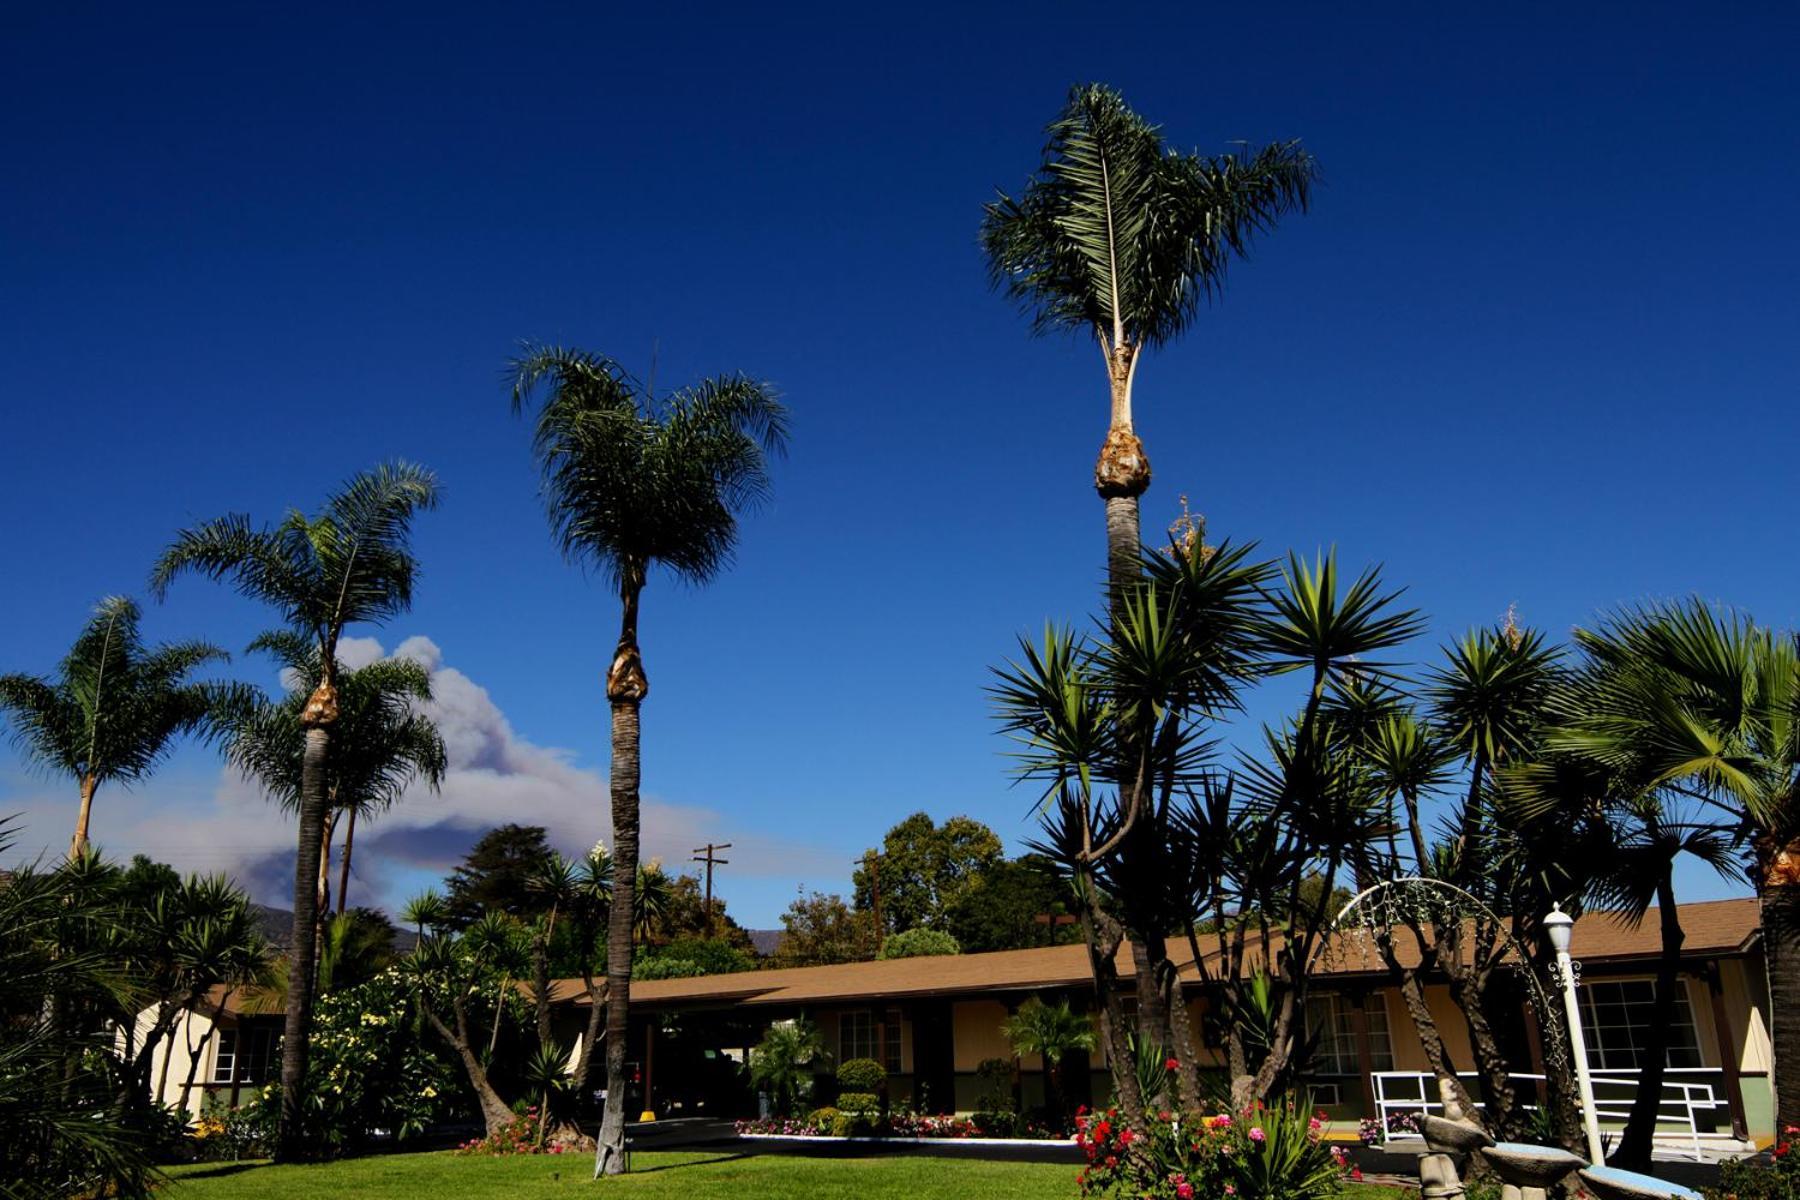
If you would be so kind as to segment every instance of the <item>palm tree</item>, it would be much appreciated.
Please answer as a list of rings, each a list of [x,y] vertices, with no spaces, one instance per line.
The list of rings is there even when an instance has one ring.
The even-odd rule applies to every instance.
[[[1098,1043],[1090,1018],[1073,1012],[1065,999],[1052,1006],[1035,996],[1023,1004],[1003,1025],[1002,1031],[1019,1055],[1038,1054],[1044,1061],[1047,1107],[1059,1118],[1067,1115],[1062,1076],[1064,1058],[1072,1051],[1092,1051]]]
[[[437,484],[429,470],[397,462],[359,473],[329,497],[315,517],[293,510],[274,528],[255,529],[242,514],[220,518],[182,531],[153,568],[150,587],[160,599],[178,575],[195,571],[217,581],[230,581],[241,594],[275,607],[289,627],[317,648],[318,678],[299,715],[305,734],[300,792],[292,951],[295,962],[312,963],[316,956],[319,865],[328,804],[329,763],[333,729],[340,717],[337,646],[347,626],[359,622],[380,623],[409,609],[418,566],[410,548],[410,525],[415,512],[436,506]],[[301,1101],[306,1071],[313,991],[309,971],[297,971],[288,995],[282,1049],[281,1105],[275,1157],[290,1160],[303,1153]]]
[[[631,897],[639,865],[640,708],[650,689],[637,638],[640,598],[654,563],[695,585],[709,581],[728,563],[735,545],[739,514],[763,500],[768,492],[767,458],[785,449],[788,418],[768,386],[737,375],[711,379],[658,400],[642,389],[612,360],[580,350],[529,346],[512,367],[511,401],[516,414],[542,393],[533,439],[552,531],[567,559],[597,568],[617,591],[622,605],[620,636],[605,680],[611,713],[611,802],[614,884],[608,931],[607,1103],[602,1123],[600,1167],[611,1174],[622,1170],[626,1038],[634,910]]]
[[[1200,155],[1177,152],[1110,87],[1088,83],[1072,89],[1061,115],[1050,125],[1040,168],[1017,197],[1003,193],[986,207],[980,236],[994,284],[1028,309],[1039,332],[1060,329],[1093,333],[1105,362],[1111,399],[1109,428],[1095,470],[1095,484],[1106,505],[1109,571],[1114,593],[1138,573],[1139,534],[1138,499],[1150,482],[1150,465],[1133,423],[1133,386],[1141,352],[1171,342],[1194,322],[1204,301],[1221,291],[1230,260],[1246,255],[1254,238],[1289,212],[1306,208],[1318,167],[1296,141],[1271,144],[1253,154]]]
[[[1719,815],[1751,849],[1752,879],[1758,890],[1770,1000],[1777,1129],[1800,1124],[1800,819],[1800,638],[1758,626],[1747,618],[1693,601],[1624,612],[1574,634],[1577,645],[1599,670],[1600,685],[1586,694],[1586,709],[1568,713],[1548,737],[1551,747],[1633,782],[1633,793],[1655,793]]]
[[[447,769],[446,749],[434,722],[419,709],[432,699],[430,676],[425,666],[407,658],[385,658],[355,669],[337,665],[338,709],[326,771],[327,815],[322,841],[318,891],[321,925],[329,897],[330,848],[337,821],[347,813],[354,829],[355,818],[391,808],[416,781],[436,792]],[[300,721],[311,691],[304,682],[281,700],[245,709],[230,723],[226,755],[241,771],[257,780],[285,811],[298,811],[304,780],[306,731]],[[286,630],[262,634],[249,648],[267,652],[297,681],[316,680],[321,674],[316,645],[304,637]],[[338,914],[344,914],[352,841],[346,837],[338,898]]]
[[[10,716],[17,743],[25,755],[49,771],[70,776],[79,788],[79,809],[68,858],[75,860],[87,849],[94,796],[102,782],[134,783],[146,777],[183,732],[210,736],[217,731],[217,718],[243,699],[243,690],[236,685],[187,681],[200,666],[230,658],[224,650],[198,640],[145,647],[139,632],[140,608],[130,599],[116,595],[102,600],[53,679],[14,674],[0,676],[0,713]]]

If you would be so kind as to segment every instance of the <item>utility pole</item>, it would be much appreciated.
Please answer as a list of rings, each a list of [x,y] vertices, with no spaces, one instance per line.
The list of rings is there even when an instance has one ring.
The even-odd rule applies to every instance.
[[[716,920],[713,907],[713,873],[715,865],[727,865],[730,861],[716,856],[716,851],[731,848],[732,843],[716,844],[709,843],[704,847],[694,849],[692,861],[705,863],[705,908],[707,916],[707,929],[709,937],[716,936]]]
[[[875,930],[875,953],[879,954],[885,933],[881,911],[881,891],[879,867],[880,854],[870,849],[860,860],[853,860],[855,865],[861,865],[870,872]]]

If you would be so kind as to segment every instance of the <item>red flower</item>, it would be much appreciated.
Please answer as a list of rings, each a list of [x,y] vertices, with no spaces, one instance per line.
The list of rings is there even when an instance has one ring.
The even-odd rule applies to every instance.
[[[1173,1057],[1169,1057],[1165,1062],[1165,1069],[1171,1071],[1179,1070],[1180,1065],[1179,1060]]]

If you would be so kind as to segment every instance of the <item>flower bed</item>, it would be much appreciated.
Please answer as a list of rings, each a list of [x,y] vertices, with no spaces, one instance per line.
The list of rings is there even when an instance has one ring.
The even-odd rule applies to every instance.
[[[1207,1115],[1158,1112],[1140,1133],[1122,1125],[1117,1110],[1081,1115],[1076,1138],[1089,1163],[1076,1178],[1082,1195],[1152,1200],[1218,1200],[1322,1200],[1335,1195],[1344,1180],[1361,1178],[1343,1149],[1323,1142],[1324,1114],[1305,1114],[1291,1103],[1254,1106],[1236,1115],[1221,1113]]]
[[[740,1136],[823,1138],[888,1138],[900,1140],[955,1140],[1069,1142],[1074,1136],[1070,1130],[1057,1131],[1041,1123],[1008,1118],[1003,1125],[984,1126],[979,1117],[895,1112],[886,1115],[843,1113],[835,1109],[821,1109],[805,1117],[774,1117],[737,1121],[735,1128]]]

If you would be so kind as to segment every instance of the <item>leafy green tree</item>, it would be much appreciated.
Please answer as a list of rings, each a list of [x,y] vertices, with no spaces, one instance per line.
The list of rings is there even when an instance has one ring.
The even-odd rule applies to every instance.
[[[1003,859],[1003,846],[991,827],[965,816],[950,817],[939,826],[927,813],[917,812],[897,823],[885,834],[880,852],[869,850],[853,876],[855,906],[862,911],[880,907],[884,930],[902,931],[918,927],[944,929],[950,912],[980,875]],[[880,905],[875,905],[875,884],[879,881]]]
[[[741,376],[718,376],[657,400],[609,359],[580,350],[530,347],[512,366],[511,403],[516,414],[541,396],[533,436],[551,528],[567,559],[600,570],[621,600],[621,633],[605,680],[612,719],[611,805],[615,899],[629,901],[639,866],[640,709],[650,689],[638,638],[640,602],[654,564],[693,584],[707,583],[727,565],[735,547],[739,516],[768,494],[767,458],[785,449],[788,417],[768,386]],[[601,1134],[600,1166],[607,1174],[622,1171],[626,1041],[633,946],[633,906],[626,901],[611,908],[608,944],[607,1096]]]
[[[113,596],[102,600],[52,679],[18,674],[0,675],[0,716],[10,720],[15,741],[25,757],[47,771],[67,776],[78,788],[79,808],[68,857],[75,859],[87,850],[94,794],[102,783],[129,785],[147,777],[181,734],[215,735],[219,717],[244,699],[244,689],[234,685],[189,680],[196,669],[230,658],[225,651],[199,640],[146,647],[140,635],[140,607],[127,597]]]
[[[318,972],[318,990],[321,995],[366,984],[391,966],[397,959],[395,944],[398,931],[385,914],[378,910],[359,907],[335,915],[327,922],[321,944]]]
[[[645,979],[736,973],[755,969],[756,963],[749,955],[724,939],[694,939],[682,938],[640,951],[634,966],[634,978]]]
[[[398,462],[352,476],[312,517],[293,510],[274,528],[256,529],[242,514],[223,517],[182,531],[152,569],[151,589],[161,599],[177,576],[195,571],[217,581],[230,581],[241,594],[273,607],[293,631],[316,646],[320,675],[299,714],[305,733],[298,827],[292,954],[296,962],[311,963],[316,955],[319,873],[329,801],[328,776],[333,730],[340,716],[337,648],[346,628],[357,623],[378,624],[409,609],[418,566],[410,548],[410,527],[416,512],[436,506],[437,484],[429,470]],[[293,1159],[304,1154],[300,1097],[304,1095],[313,993],[309,972],[298,972],[289,991],[282,1046],[282,1103],[275,1148],[277,1159]]]
[[[1081,937],[1071,912],[1074,898],[1066,884],[1058,878],[1054,864],[1043,855],[1030,854],[996,863],[976,876],[952,904],[946,915],[946,929],[968,953],[1068,943]]]
[[[742,952],[754,953],[754,945],[747,931],[726,910],[726,901],[714,894],[709,914],[700,880],[692,874],[681,874],[670,879],[667,899],[660,922],[660,936],[671,941],[723,939]]]
[[[957,940],[950,934],[941,930],[920,927],[888,935],[883,941],[877,958],[883,960],[916,957],[955,955],[962,952]]]
[[[873,956],[876,933],[871,915],[854,911],[840,895],[815,892],[797,897],[781,915],[783,934],[773,957],[774,965],[782,967],[817,966],[867,960]]]
[[[506,823],[484,832],[446,879],[445,920],[452,925],[467,926],[486,912],[501,912],[521,917],[537,910],[539,902],[534,883],[555,857],[542,826]]]
[[[1072,1052],[1094,1050],[1098,1042],[1091,1020],[1085,1015],[1074,1013],[1066,1000],[1050,1005],[1036,995],[1025,1002],[1002,1026],[1002,1031],[1019,1055],[1039,1055],[1044,1061],[1048,1108],[1058,1117],[1066,1117],[1068,1112],[1063,1076],[1063,1060]]]

